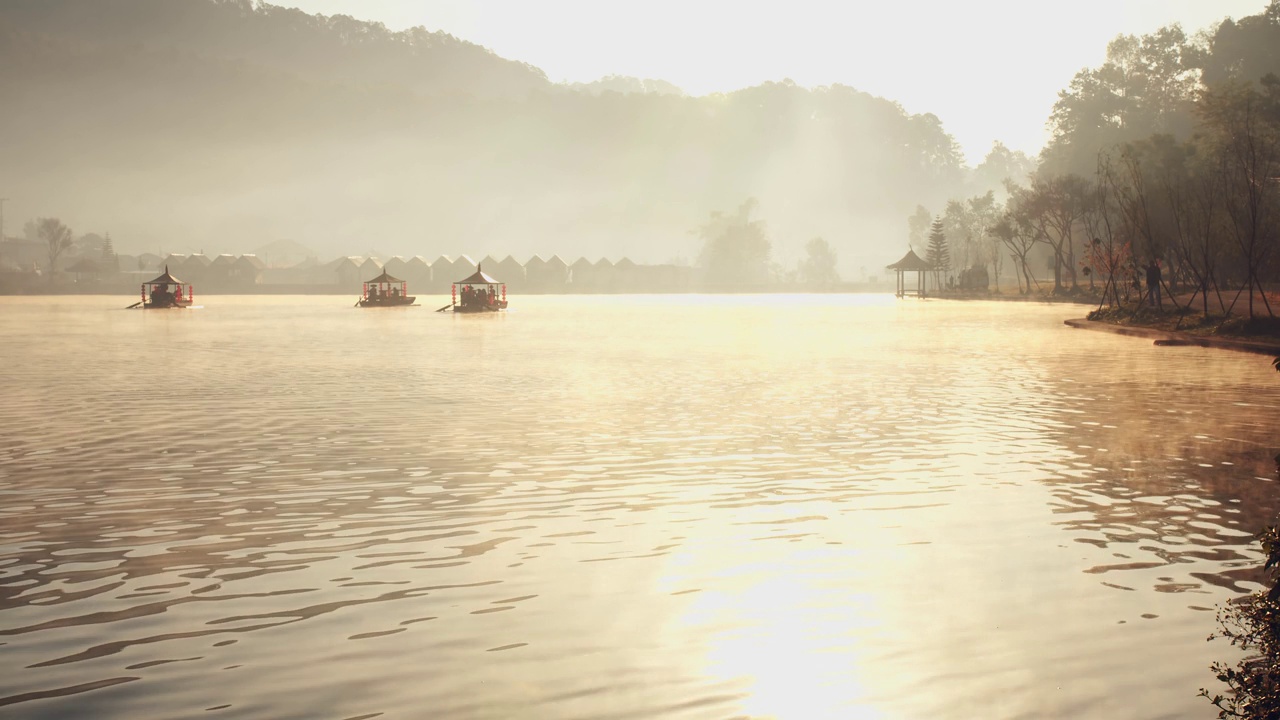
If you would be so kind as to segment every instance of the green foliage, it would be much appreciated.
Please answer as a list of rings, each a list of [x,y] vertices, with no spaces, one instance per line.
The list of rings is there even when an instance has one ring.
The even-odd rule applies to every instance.
[[[770,276],[770,264],[771,244],[763,221],[750,219],[758,204],[754,198],[749,198],[731,215],[713,211],[709,221],[695,230],[703,243],[698,263],[704,270],[709,282],[719,285],[757,285],[767,282]]]
[[[918,205],[913,214],[908,217],[908,244],[913,248],[919,248],[922,254],[926,246],[927,234],[934,217],[925,207]]]
[[[820,237],[815,237],[805,245],[806,255],[798,267],[800,279],[809,285],[829,286],[839,282],[840,278],[836,268],[837,264],[837,254],[827,241]]]
[[[1002,201],[1007,193],[1003,192],[1007,182],[1018,184],[1025,184],[1037,168],[1036,161],[1021,151],[1014,151],[997,141],[984,159],[972,172],[969,183],[970,191],[980,196],[988,192],[999,193]]]
[[[942,219],[938,218],[931,224],[928,240],[927,260],[936,269],[950,269],[950,253],[944,226]]]
[[[1144,36],[1120,35],[1108,45],[1105,63],[1101,67],[1079,71],[1066,91],[1061,91],[1050,120],[1053,136],[1044,153],[1044,167],[1056,173],[1089,173],[1094,169],[1097,153],[1104,148],[1145,137],[1155,132],[1168,132],[1183,137],[1190,135],[1193,118],[1192,108],[1199,74],[1193,64],[1198,55],[1193,44],[1179,26],[1173,25]]]
[[[927,255],[926,259],[933,269],[936,287],[942,287],[942,277],[951,270],[951,258],[944,226],[942,219],[938,218],[931,224],[928,240]]]
[[[1267,8],[1259,14],[1235,20],[1225,19],[1208,38],[1207,44],[1200,50],[1198,64],[1203,70],[1202,78],[1205,85],[1213,90],[1229,83],[1253,83],[1271,74],[1280,75],[1280,1],[1271,0]]]
[[[985,266],[994,261],[994,244],[989,229],[998,221],[999,211],[992,190],[984,194],[964,200],[953,200],[948,203],[942,220],[954,266],[971,269],[976,266]]]
[[[1219,630],[1209,638],[1224,638],[1247,654],[1235,666],[1215,661],[1211,667],[1217,678],[1229,688],[1227,693],[1212,693],[1201,688],[1200,695],[1209,699],[1219,710],[1219,718],[1236,718],[1244,720],[1273,720],[1280,717],[1280,581],[1276,574],[1280,569],[1280,530],[1273,526],[1265,529],[1258,538],[1266,558],[1264,567],[1271,588],[1256,592],[1218,609]],[[1280,369],[1280,358],[1276,358],[1277,368]]]

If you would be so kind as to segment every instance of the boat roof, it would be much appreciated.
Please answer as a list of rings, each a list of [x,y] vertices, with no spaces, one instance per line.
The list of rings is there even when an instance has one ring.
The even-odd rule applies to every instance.
[[[170,274],[167,264],[164,273],[156,278],[144,284],[176,284],[181,285],[186,284]]]
[[[501,284],[501,281],[493,278],[482,271],[482,265],[477,265],[477,269],[475,273],[465,279],[457,281],[455,284]]]
[[[401,280],[392,276],[384,270],[381,274],[374,278],[364,282],[369,283],[399,283],[404,282]]]

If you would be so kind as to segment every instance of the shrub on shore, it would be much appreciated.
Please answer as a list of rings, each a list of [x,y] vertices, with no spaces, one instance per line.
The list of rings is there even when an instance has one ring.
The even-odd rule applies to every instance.
[[[1265,557],[1263,569],[1268,587],[1220,607],[1217,614],[1219,629],[1208,639],[1224,638],[1247,654],[1235,666],[1216,661],[1210,667],[1218,679],[1229,687],[1228,693],[1212,693],[1202,687],[1199,694],[1218,708],[1220,720],[1231,718],[1246,720],[1275,720],[1280,717],[1280,528],[1270,525],[1259,534],[1258,539]],[[1280,356],[1271,363],[1280,372]],[[1280,455],[1276,455],[1277,473],[1280,476]]]
[[[1212,663],[1211,668],[1217,678],[1228,686],[1230,692],[1211,694],[1203,687],[1199,693],[1219,709],[1219,719],[1234,718],[1256,720],[1280,718],[1280,584],[1276,575],[1280,570],[1280,529],[1272,525],[1258,536],[1266,558],[1264,567],[1271,588],[1258,591],[1219,608],[1218,615],[1219,630],[1208,638],[1222,637],[1245,652],[1246,656],[1233,666],[1220,662]]]

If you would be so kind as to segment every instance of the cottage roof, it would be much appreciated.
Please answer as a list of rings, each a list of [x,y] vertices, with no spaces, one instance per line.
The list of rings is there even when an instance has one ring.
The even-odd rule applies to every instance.
[[[337,269],[344,265],[350,265],[357,268],[362,264],[362,259],[358,257],[348,256],[341,256],[323,265],[327,269]]]
[[[931,264],[914,253],[914,250],[909,249],[906,255],[898,262],[887,266],[887,269],[906,271],[925,271],[934,269]]]

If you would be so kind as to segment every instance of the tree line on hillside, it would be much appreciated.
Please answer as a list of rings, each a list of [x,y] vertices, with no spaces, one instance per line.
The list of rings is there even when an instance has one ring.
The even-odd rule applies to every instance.
[[[1139,294],[1141,269],[1157,262],[1170,286],[1192,294],[1189,298],[1207,316],[1212,308],[1244,307],[1250,317],[1276,310],[1263,291],[1280,275],[1280,230],[1280,50],[1280,0],[1274,0],[1262,14],[1232,21],[1190,38],[1176,25],[1142,37],[1122,36],[1111,43],[1102,67],[1081,71],[1060,96],[1050,120],[1052,135],[1034,175],[1027,183],[1008,182],[999,203],[993,193],[949,201],[939,218],[953,249],[951,270],[1010,261],[1022,292],[1078,293],[1086,286],[1106,303],[1118,304]],[[907,222],[917,239],[930,215],[921,207]],[[1035,270],[1043,259],[1053,276],[1042,284]]]
[[[456,246],[459,240],[504,254],[624,255],[660,263],[684,252],[688,231],[714,210],[757,197],[787,256],[796,257],[807,238],[825,236],[844,258],[868,265],[899,253],[898,219],[918,203],[992,190],[1031,167],[1026,157],[998,145],[977,168],[966,168],[953,139],[933,114],[909,114],[897,103],[842,86],[807,89],[783,80],[724,94],[687,98],[665,86],[614,79],[581,91],[548,82],[541,72],[450,36],[420,28],[398,32],[343,16],[326,17],[244,0],[16,0],[0,4],[0,82],[11,105],[0,117],[0,182],[14,206],[29,205],[33,215],[58,214],[70,224],[111,227],[124,251],[213,247],[226,252],[244,251],[278,237],[299,237],[323,253],[344,254],[376,247],[387,253],[433,255]]]

